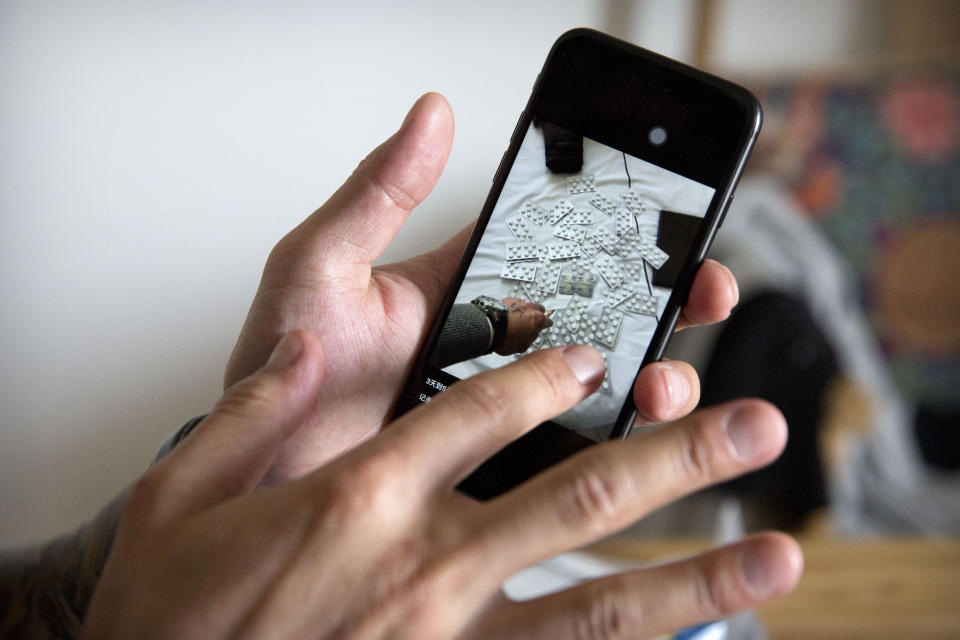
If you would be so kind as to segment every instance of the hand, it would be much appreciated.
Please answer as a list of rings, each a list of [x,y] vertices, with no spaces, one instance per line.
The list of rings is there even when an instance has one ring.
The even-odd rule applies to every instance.
[[[133,486],[109,560],[87,616],[84,637],[268,638],[520,638],[647,637],[750,607],[789,591],[797,582],[803,560],[794,541],[769,532],[689,559],[597,580],[529,602],[511,603],[498,594],[503,580],[520,569],[618,529],[682,495],[770,462],[783,447],[787,432],[781,415],[761,401],[739,401],[696,413],[672,425],[631,439],[594,446],[487,504],[463,500],[452,488],[485,458],[532,427],[579,402],[596,388],[603,375],[603,360],[591,347],[576,346],[539,351],[503,368],[471,377],[399,419],[387,430],[302,479],[256,490],[287,439],[314,410],[324,364],[319,341],[304,331],[283,337],[264,369],[233,386],[196,431]]]
[[[453,136],[453,118],[448,103],[438,94],[426,94],[412,107],[399,131],[364,160],[345,184],[322,206],[276,245],[267,261],[260,286],[225,371],[224,387],[229,387],[260,368],[282,335],[293,329],[308,329],[322,340],[327,356],[325,381],[299,429],[285,442],[268,477],[272,481],[302,476],[375,434],[388,418],[417,351],[437,311],[470,232],[466,228],[438,249],[404,262],[373,268],[370,264],[383,252],[413,208],[432,190],[446,162]],[[696,375],[687,364],[657,363],[646,368],[638,381],[635,397],[645,421],[666,421],[681,416],[695,406],[698,396]],[[722,321],[736,302],[736,285],[726,267],[706,260],[695,279],[680,327]]]
[[[516,298],[505,298],[501,300],[508,308],[506,336],[497,353],[504,356],[523,352],[527,350],[543,329],[552,326],[553,322],[545,313],[545,309],[542,305]]]

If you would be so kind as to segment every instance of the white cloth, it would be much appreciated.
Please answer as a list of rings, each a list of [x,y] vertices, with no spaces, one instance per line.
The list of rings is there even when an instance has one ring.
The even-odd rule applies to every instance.
[[[514,282],[499,278],[505,259],[505,244],[517,241],[505,223],[505,219],[518,214],[523,202],[530,199],[550,211],[558,200],[567,199],[578,209],[592,210],[595,223],[590,228],[602,225],[614,232],[614,219],[604,214],[588,203],[595,193],[569,194],[565,175],[554,175],[546,168],[542,130],[530,126],[456,299],[457,303],[468,302],[481,294],[501,299],[508,296]],[[660,209],[703,217],[714,194],[713,189],[678,175],[589,139],[584,139],[583,167],[580,175],[595,175],[597,190],[620,202],[619,194],[627,190],[628,183],[625,161],[629,171],[633,190],[642,194],[653,207],[638,218],[641,233],[656,237]],[[607,359],[611,392],[597,392],[557,419],[558,424],[572,428],[593,439],[605,439],[630,389],[657,323],[652,317],[626,313],[618,343]],[[492,354],[447,367],[445,371],[461,379],[511,362],[513,357]],[[530,227],[536,234],[534,241],[541,245],[560,239],[553,236],[554,226],[547,223],[540,227],[531,223]],[[606,304],[601,293],[606,284],[599,280],[587,312],[598,315]],[[557,295],[542,301],[547,310],[565,308],[570,295]],[[671,290],[654,286],[661,314],[666,305]]]

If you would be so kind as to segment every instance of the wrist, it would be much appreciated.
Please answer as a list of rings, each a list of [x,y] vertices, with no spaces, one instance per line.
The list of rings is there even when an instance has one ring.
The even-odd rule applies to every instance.
[[[502,346],[506,338],[508,327],[508,320],[509,312],[506,306],[500,300],[487,296],[481,295],[470,302],[475,306],[481,310],[486,316],[491,325],[492,333],[488,353],[496,351]]]

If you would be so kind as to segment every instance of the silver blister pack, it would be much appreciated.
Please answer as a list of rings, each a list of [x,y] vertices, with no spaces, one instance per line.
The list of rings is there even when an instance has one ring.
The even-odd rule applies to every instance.
[[[578,274],[572,273],[563,273],[558,282],[558,293],[562,295],[577,295],[586,298],[592,298],[597,280],[595,276],[583,273]]]
[[[567,178],[567,186],[569,194],[578,194],[588,192],[596,191],[595,182],[595,177],[592,175],[575,176]]]
[[[560,200],[554,207],[552,212],[548,220],[551,225],[555,225],[569,213],[574,210],[574,205],[566,200]]]
[[[638,216],[644,213],[647,208],[646,200],[637,192],[633,190],[629,190],[620,194],[621,199],[623,200],[625,205],[633,214]]]
[[[626,300],[621,306],[624,310],[634,313],[651,316],[657,318],[659,311],[659,300],[658,296],[637,293],[632,297]]]
[[[573,225],[565,222],[565,223],[559,225],[555,228],[554,235],[558,237],[578,243],[578,244],[582,243],[587,232],[586,227]]]
[[[505,257],[508,262],[533,260],[537,260],[539,248],[537,244],[532,242],[519,242],[515,243],[507,243],[505,246]]]
[[[535,263],[523,262],[510,262],[505,264],[500,274],[501,278],[512,280],[517,280],[529,282],[533,282],[536,276],[537,266]]]
[[[575,242],[567,240],[549,242],[546,246],[548,250],[547,257],[550,260],[555,260],[579,257],[582,255],[580,251],[579,245]]]
[[[523,241],[533,240],[535,236],[531,228],[528,220],[519,214],[508,218],[504,221],[516,238]]]
[[[597,192],[589,201],[592,205],[608,216],[612,216],[616,213],[618,206],[617,202],[613,200],[604,194],[599,192]]]
[[[599,254],[596,258],[594,263],[597,271],[600,275],[611,288],[619,287],[623,278],[623,274],[619,266],[618,261],[610,256],[603,254]]]
[[[634,289],[625,286],[607,288],[603,293],[603,297],[609,306],[615,306],[637,293]]]
[[[548,211],[531,200],[526,200],[520,208],[520,214],[538,226],[542,225],[549,219],[550,215]]]
[[[623,318],[623,313],[610,307],[606,307],[601,314],[595,330],[593,338],[595,342],[606,347],[611,350],[615,350],[621,330]]]
[[[593,212],[585,209],[576,209],[569,213],[564,220],[564,224],[571,225],[589,225],[593,224],[594,220]]]
[[[628,234],[637,234],[638,232],[637,222],[633,213],[625,209],[619,209],[616,215],[615,229],[616,235],[621,236]]]

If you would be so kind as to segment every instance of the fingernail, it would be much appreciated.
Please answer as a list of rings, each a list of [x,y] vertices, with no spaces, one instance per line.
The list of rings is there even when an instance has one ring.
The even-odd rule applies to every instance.
[[[670,364],[661,363],[661,371],[667,395],[668,405],[671,411],[677,411],[689,401],[690,393],[690,386],[686,377]]]
[[[755,598],[762,600],[772,597],[779,590],[782,579],[779,554],[773,546],[753,543],[746,546],[741,552],[740,564],[743,577],[748,588]]]
[[[727,432],[733,455],[738,459],[744,462],[752,462],[762,451],[763,436],[767,426],[760,411],[750,407],[745,407],[734,412],[727,421]]]
[[[735,276],[730,272],[728,287],[729,285],[729,293],[731,301],[731,306],[734,307],[738,304],[739,300],[739,290],[737,281]]]
[[[289,332],[283,336],[272,352],[268,360],[267,365],[277,368],[283,369],[288,368],[295,363],[302,351],[302,343],[296,332]]]
[[[591,347],[584,345],[572,345],[564,348],[562,352],[564,359],[577,379],[583,384],[589,384],[602,377],[604,370],[604,362],[598,351]]]

